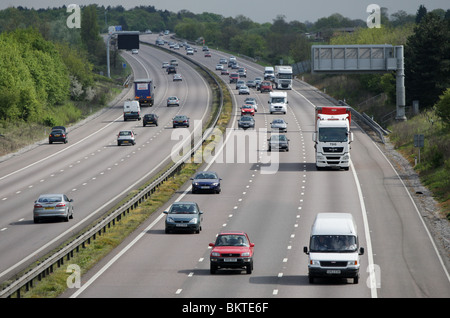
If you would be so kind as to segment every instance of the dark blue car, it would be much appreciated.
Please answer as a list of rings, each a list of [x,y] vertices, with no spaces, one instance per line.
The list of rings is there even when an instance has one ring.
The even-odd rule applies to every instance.
[[[221,188],[220,183],[221,179],[217,174],[217,173],[210,171],[204,171],[196,174],[194,178],[191,178],[192,182],[192,193],[197,193],[202,191],[206,191],[210,192],[219,193],[221,192]]]

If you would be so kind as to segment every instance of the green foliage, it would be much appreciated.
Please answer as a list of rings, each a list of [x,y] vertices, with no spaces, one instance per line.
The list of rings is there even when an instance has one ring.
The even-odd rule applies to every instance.
[[[447,88],[443,95],[441,95],[439,100],[434,106],[436,113],[441,119],[446,126],[445,127],[450,129],[450,88]]]
[[[432,12],[430,12],[421,18],[419,24],[415,27],[414,32],[408,39],[405,49],[405,84],[407,101],[411,104],[413,100],[418,100],[422,108],[431,108],[438,100],[438,98],[446,88],[450,87],[450,19],[447,20]]]
[[[69,50],[67,46],[57,45],[45,40],[36,29],[18,29],[12,32],[5,32],[0,35],[0,45],[2,49],[0,53],[0,118],[9,121],[22,120],[26,122],[36,122],[41,121],[48,124],[53,124],[55,120],[59,123],[66,123],[65,119],[57,119],[52,115],[45,115],[53,112],[60,105],[65,105],[69,97],[70,80],[69,75],[69,69],[81,78],[86,85],[92,84],[93,80],[88,63],[82,63],[82,58],[75,53]],[[67,113],[74,113],[72,110]],[[69,114],[68,118],[73,116]]]

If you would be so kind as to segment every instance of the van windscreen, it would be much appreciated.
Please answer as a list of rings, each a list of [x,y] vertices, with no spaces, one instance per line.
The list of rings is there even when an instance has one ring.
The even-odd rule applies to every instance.
[[[357,252],[357,240],[355,236],[351,235],[316,235],[311,237],[310,246],[310,252]]]

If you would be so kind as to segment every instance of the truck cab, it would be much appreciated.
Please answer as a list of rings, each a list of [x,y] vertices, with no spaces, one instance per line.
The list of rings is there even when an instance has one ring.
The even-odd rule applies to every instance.
[[[325,168],[341,168],[345,170],[349,170],[350,164],[350,145],[353,140],[353,135],[350,130],[351,116],[351,112],[348,107],[332,106],[316,106],[315,129],[312,138],[315,143],[316,166],[318,170]]]

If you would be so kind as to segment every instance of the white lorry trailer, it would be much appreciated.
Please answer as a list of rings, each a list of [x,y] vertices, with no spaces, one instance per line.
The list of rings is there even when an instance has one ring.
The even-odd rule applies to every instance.
[[[350,144],[353,140],[353,136],[350,130],[351,118],[351,113],[350,108],[337,106],[317,106],[315,114],[315,131],[313,134],[313,140],[315,143],[315,148],[316,166],[318,170],[325,168],[342,168],[349,171],[350,163]]]
[[[278,89],[292,89],[293,70],[291,66],[280,65],[276,65],[275,68],[274,75],[274,79],[275,87]]]

